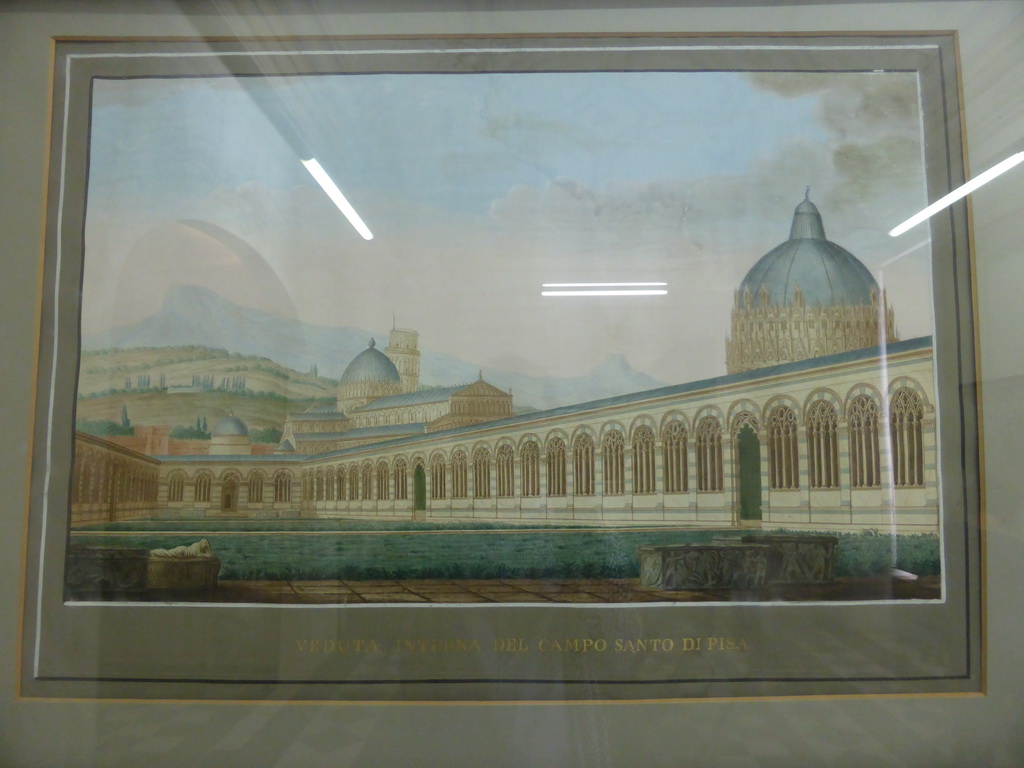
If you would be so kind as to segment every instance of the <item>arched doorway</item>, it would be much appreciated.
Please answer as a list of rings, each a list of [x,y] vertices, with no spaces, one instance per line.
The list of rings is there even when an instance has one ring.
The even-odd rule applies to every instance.
[[[416,463],[414,470],[414,512],[426,511],[426,475],[424,465],[420,463]]]
[[[221,512],[233,512],[238,510],[238,494],[239,482],[237,477],[233,476],[226,477],[222,483],[221,504]]]
[[[738,431],[736,440],[738,493],[739,497],[739,516],[741,521],[760,521],[762,517],[760,444],[757,434],[750,424],[746,424]]]

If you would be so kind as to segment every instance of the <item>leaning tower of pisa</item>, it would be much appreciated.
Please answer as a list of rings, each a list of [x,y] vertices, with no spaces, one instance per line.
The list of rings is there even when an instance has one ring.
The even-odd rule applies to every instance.
[[[401,377],[403,392],[415,392],[418,388],[420,368],[420,353],[418,349],[418,332],[410,329],[392,328],[388,346],[384,351],[397,368]]]

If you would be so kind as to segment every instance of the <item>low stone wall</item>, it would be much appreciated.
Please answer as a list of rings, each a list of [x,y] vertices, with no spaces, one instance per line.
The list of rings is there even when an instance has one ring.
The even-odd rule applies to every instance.
[[[145,591],[147,587],[147,570],[149,550],[133,548],[72,546],[69,551],[66,566],[65,583],[67,590],[73,594],[91,594],[104,595],[113,594],[128,595]]]
[[[163,556],[141,548],[73,546],[69,549],[65,582],[66,588],[71,595],[80,598],[91,596],[105,597],[116,596],[129,596],[151,590],[196,590],[211,589],[217,587],[221,561],[210,554],[195,556]]]

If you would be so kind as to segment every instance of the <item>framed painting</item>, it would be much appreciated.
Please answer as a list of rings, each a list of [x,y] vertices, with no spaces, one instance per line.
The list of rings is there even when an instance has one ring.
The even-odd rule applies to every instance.
[[[43,302],[30,509],[21,685],[24,696],[203,699],[550,701],[977,692],[982,682],[980,495],[971,259],[963,203],[894,238],[889,230],[965,180],[957,59],[951,34],[837,36],[62,40],[56,43]]]

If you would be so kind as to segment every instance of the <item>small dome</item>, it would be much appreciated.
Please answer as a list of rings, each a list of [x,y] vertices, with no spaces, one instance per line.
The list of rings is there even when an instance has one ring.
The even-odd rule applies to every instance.
[[[211,434],[212,437],[241,436],[249,436],[248,428],[242,420],[233,416],[229,416],[219,421],[215,425]]]
[[[371,338],[368,348],[355,357],[345,370],[340,381],[341,386],[362,382],[401,382],[401,377],[395,365],[386,355],[375,348],[375,340]]]
[[[826,239],[821,215],[807,195],[795,210],[789,240],[772,249],[751,268],[739,287],[739,302],[744,305],[748,290],[753,307],[762,306],[762,289],[767,291],[769,305],[792,305],[797,289],[802,295],[804,304],[809,306],[870,305],[879,295],[878,285],[871,273],[857,258],[840,246]]]

